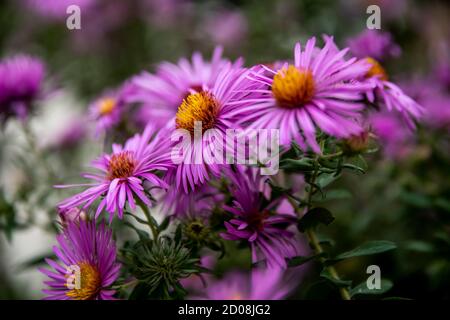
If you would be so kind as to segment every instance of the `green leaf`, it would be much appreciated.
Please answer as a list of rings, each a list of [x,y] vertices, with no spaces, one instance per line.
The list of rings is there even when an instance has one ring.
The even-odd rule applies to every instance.
[[[333,222],[335,218],[333,216],[330,211],[321,207],[317,207],[310,210],[300,219],[298,223],[298,227],[299,231],[304,232],[309,228],[313,228],[319,224],[328,225]]]
[[[348,163],[345,163],[344,165],[343,163],[341,167],[347,169],[355,171],[357,171],[364,174],[365,173],[365,169],[356,165]]]
[[[438,198],[434,201],[434,205],[437,207],[447,211],[448,212],[450,212],[450,201],[444,198]]]
[[[371,255],[380,253],[392,250],[396,248],[396,246],[394,242],[383,240],[373,241],[367,242],[350,251],[345,252],[340,254],[334,258],[327,261],[326,264],[333,264],[339,261],[346,259],[355,257]]]
[[[352,198],[352,195],[350,191],[345,189],[335,189],[329,191],[325,194],[325,198],[324,201],[335,200],[341,200],[348,199]]]
[[[404,246],[406,248],[405,249],[418,252],[426,253],[430,253],[434,251],[434,248],[432,244],[422,241],[416,240],[413,240],[406,242]]]
[[[161,232],[167,229],[170,223],[171,217],[169,216],[167,216],[161,223],[158,228],[160,232]]]
[[[317,178],[316,183],[320,188],[324,188],[336,180],[341,176],[339,175],[335,176],[334,173],[328,173],[326,174],[322,174]]]
[[[405,202],[405,203],[418,208],[428,208],[432,205],[431,201],[428,196],[419,193],[403,191],[400,195],[400,199]]]
[[[351,286],[352,282],[351,280],[347,280],[335,279],[330,273],[327,268],[324,268],[320,274],[320,276],[328,280],[338,287],[347,287]]]
[[[22,271],[31,268],[35,268],[40,265],[45,264],[45,259],[48,258],[53,259],[57,256],[52,252],[49,252],[49,253],[37,256],[28,260],[27,260],[19,265],[17,269],[19,270],[17,271]]]
[[[313,171],[314,167],[313,162],[313,160],[309,158],[303,158],[298,160],[294,159],[285,159],[280,162],[280,168],[286,170],[290,171],[303,172],[308,172]]]
[[[388,291],[393,287],[393,283],[389,280],[385,279],[381,279],[380,284],[380,289],[369,289],[366,282],[363,282],[359,284],[350,290],[350,293],[351,297],[358,295],[375,295],[382,294]]]
[[[181,224],[179,224],[176,229],[174,239],[175,243],[179,243],[181,241],[182,237],[182,228]]]
[[[133,225],[130,223],[126,221],[124,221],[124,224],[134,230],[137,234],[140,240],[146,240],[150,239],[149,235],[148,233],[137,228]]]
[[[288,268],[289,267],[296,267],[304,264],[310,261],[321,257],[324,256],[324,253],[308,256],[296,256],[289,259],[287,259]]]

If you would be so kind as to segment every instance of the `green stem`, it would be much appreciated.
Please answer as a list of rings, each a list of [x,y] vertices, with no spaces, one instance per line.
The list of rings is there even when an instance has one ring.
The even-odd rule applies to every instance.
[[[313,228],[310,228],[305,231],[305,234],[311,246],[316,254],[322,254],[324,251]],[[309,184],[309,189],[307,197],[306,212],[311,209],[312,203],[312,198],[314,191],[314,184],[318,174],[317,165],[318,160],[319,156],[316,156],[315,163],[315,168],[310,179]],[[330,275],[336,280],[341,280],[336,270],[333,266],[325,266]],[[340,294],[343,300],[351,300],[351,297],[348,291],[345,287],[339,287]],[[300,209],[293,199],[288,197],[288,200],[291,204],[298,215],[301,215],[302,213]],[[322,257],[320,259],[321,264],[324,265],[325,259],[326,258]],[[338,152],[337,153],[329,155],[334,157],[343,153]],[[320,157],[323,158],[323,156]]]
[[[340,151],[330,154],[320,156],[320,159],[329,159],[341,156],[343,153],[343,151]]]
[[[148,222],[148,224],[150,228],[153,235],[154,240],[156,240],[158,237],[159,233],[156,226],[154,225],[153,220],[151,217],[150,211],[146,205],[140,201],[138,201],[138,204],[144,213]]]

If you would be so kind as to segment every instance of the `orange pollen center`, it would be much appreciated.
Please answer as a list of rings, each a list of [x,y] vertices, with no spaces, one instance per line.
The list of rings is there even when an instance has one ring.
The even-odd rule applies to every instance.
[[[104,116],[109,114],[114,111],[114,110],[116,106],[116,100],[113,98],[103,98],[99,103],[98,108],[100,115]]]
[[[285,108],[293,108],[300,107],[309,102],[313,98],[315,91],[315,82],[311,71],[299,69],[292,65],[288,65],[290,67],[281,69],[274,77],[272,85],[272,91],[279,106]]]
[[[201,92],[189,94],[182,102],[178,109],[176,116],[176,129],[184,129],[190,131],[193,135],[196,121],[201,121],[202,130],[205,131],[214,127],[219,113],[220,107],[219,103],[212,93],[203,91]]]
[[[387,81],[388,77],[387,73],[380,63],[374,59],[367,56],[366,61],[372,66],[366,74],[366,78],[377,77],[381,80]]]
[[[79,274],[74,273],[75,277],[79,277],[78,283],[75,278],[75,283],[73,283],[75,287],[66,293],[67,296],[75,300],[90,300],[95,298],[101,288],[101,279],[100,274],[96,266],[94,266],[87,262],[78,263],[79,270]]]
[[[111,180],[118,178],[126,178],[130,177],[133,173],[136,166],[136,161],[131,151],[123,151],[119,153],[112,155],[108,165],[108,179]]]

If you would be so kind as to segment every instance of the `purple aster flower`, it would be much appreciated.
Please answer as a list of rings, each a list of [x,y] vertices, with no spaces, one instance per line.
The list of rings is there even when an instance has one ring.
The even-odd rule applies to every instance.
[[[79,224],[81,220],[82,221],[86,221],[88,220],[88,216],[85,211],[81,210],[77,207],[73,207],[73,208],[66,209],[64,210],[58,209],[58,214],[60,219],[60,223],[65,229],[69,224],[74,223]]]
[[[399,46],[395,44],[390,33],[386,32],[382,32],[377,30],[371,30],[367,29],[359,34],[355,38],[350,38],[347,42],[351,52],[353,55],[359,58],[371,57],[379,61],[383,60],[390,57],[397,57],[401,54],[401,50]]]
[[[165,194],[162,199],[162,206],[161,210],[167,215],[173,215],[178,218],[194,218],[198,217],[205,218],[210,216],[212,208],[223,200],[223,195],[215,188],[207,184],[205,184],[188,193],[180,193],[176,187],[171,187]]]
[[[56,186],[62,188],[67,187],[86,186],[90,187],[82,192],[65,200],[59,204],[59,209],[64,210],[83,205],[82,209],[85,209],[98,199],[101,199],[95,215],[97,218],[104,208],[110,215],[111,221],[115,212],[118,212],[118,217],[122,219],[124,209],[127,201],[133,211],[136,208],[135,197],[146,205],[150,206],[151,202],[146,193],[144,182],[148,182],[151,187],[167,188],[169,186],[157,175],[158,171],[167,171],[172,165],[167,147],[168,144],[162,139],[152,139],[153,131],[152,127],[148,126],[144,131],[142,135],[137,134],[126,142],[124,146],[113,144],[113,150],[112,154],[105,154],[92,163],[92,167],[98,169],[100,173],[90,173],[82,175],[86,178],[93,180],[93,183],[63,186]]]
[[[139,14],[142,14],[142,18],[146,20],[149,23],[153,25],[161,28],[170,27],[175,24],[180,25],[180,21],[183,21],[186,17],[190,18],[190,17],[194,12],[193,3],[189,0],[141,0],[137,2],[140,7]]]
[[[161,63],[158,68],[156,75],[146,72],[134,77],[131,82],[135,89],[130,90],[126,96],[126,103],[136,103],[141,104],[142,111],[139,111],[140,121],[155,122],[157,126],[161,127],[174,117],[178,108],[185,98],[190,94],[202,91],[203,89],[212,87],[221,71],[229,62],[222,58],[222,47],[217,47],[214,51],[211,61],[205,61],[201,54],[197,52],[192,55],[192,62],[185,58],[180,59],[178,64],[166,62]],[[243,62],[238,59],[235,66],[240,66]]]
[[[385,70],[378,61],[370,57],[365,59],[371,66],[371,67],[365,76],[367,83],[371,84],[374,89],[367,92],[367,97],[370,102],[376,103],[388,111],[395,111],[402,115],[410,128],[415,128],[414,120],[422,117],[424,108],[403,92],[401,88],[388,80],[388,76]]]
[[[109,300],[113,299],[115,291],[109,288],[119,276],[120,264],[116,262],[116,246],[112,237],[112,231],[103,224],[97,227],[95,221],[80,221],[79,224],[71,223],[62,231],[64,232],[56,237],[59,247],[55,246],[53,250],[60,262],[49,259],[45,260],[53,270],[43,268],[38,269],[51,279],[43,283],[49,287],[42,292],[48,296],[44,299],[53,300]]]
[[[237,128],[237,118],[240,108],[252,94],[251,89],[260,86],[247,78],[249,70],[239,67],[235,64],[227,63],[221,70],[211,87],[205,86],[198,92],[194,91],[186,96],[179,106],[174,121],[170,123],[174,131],[173,135],[180,134],[180,140],[175,142],[173,146],[172,159],[178,166],[168,172],[168,180],[174,182],[177,189],[183,189],[186,193],[205,183],[213,176],[218,177],[225,161],[224,152],[228,146],[226,142],[226,130]],[[208,132],[212,135],[207,137]],[[182,151],[177,153],[178,148]]]
[[[346,62],[343,58],[348,49],[337,51],[332,38],[328,37],[325,41],[325,45],[321,50],[315,47],[315,38],[308,40],[303,52],[300,43],[296,44],[294,52],[294,65],[285,65],[281,70],[275,71],[263,66],[263,71],[254,72],[252,78],[256,81],[265,85],[260,97],[249,99],[247,104],[241,107],[241,123],[247,123],[250,128],[273,128],[280,129],[280,141],[282,145],[290,145],[292,138],[304,149],[311,147],[313,151],[320,153],[320,148],[315,138],[316,126],[328,134],[341,138],[360,132],[361,128],[354,119],[359,117],[359,111],[365,106],[362,102],[363,94],[370,86],[353,81],[367,72],[369,66],[364,62],[352,58]],[[272,76],[266,76],[263,72],[270,72]]]
[[[67,8],[71,5],[76,5],[80,7],[82,13],[84,14],[94,6],[96,1],[94,0],[44,0],[46,1],[38,0],[22,0],[26,6],[41,16],[48,18],[59,19],[66,19],[68,15],[67,14]]]
[[[193,291],[200,291],[204,289],[205,281],[211,281],[213,277],[211,273],[205,273],[200,275],[196,274],[193,274],[186,278],[180,279],[180,282],[184,289],[190,292]],[[217,262],[218,257],[214,253],[208,252],[208,254],[203,255],[200,259],[199,265],[203,268],[205,268],[209,270],[213,270]]]
[[[409,79],[401,83],[401,86],[404,91],[424,108],[424,115],[423,119],[430,127],[439,129],[450,128],[450,96],[446,91],[443,83],[433,77],[428,77],[424,78],[417,78]]]
[[[229,48],[235,48],[240,46],[246,39],[248,28],[247,18],[238,10],[234,11],[228,10],[222,10],[214,14],[209,15],[204,24],[203,28],[215,44],[219,44]]]
[[[122,116],[124,112],[125,105],[123,99],[123,88],[115,91],[109,91],[104,94],[92,103],[89,108],[89,115],[92,120],[96,122],[95,135],[97,136],[104,132],[109,130],[114,127],[118,125],[122,119]]]
[[[18,116],[21,120],[25,119],[30,110],[33,101],[38,98],[42,92],[42,88],[45,72],[45,68],[43,63],[40,59],[30,56],[20,54],[0,61],[0,118],[4,120],[13,115]]]
[[[386,112],[380,112],[371,115],[368,119],[371,129],[379,139],[386,155],[394,159],[401,159],[410,153],[413,140],[413,136],[403,118],[398,116],[398,114]]]
[[[436,78],[444,89],[450,90],[450,63],[446,61],[444,62],[445,61],[438,63],[436,67],[434,69],[434,74]]]
[[[286,266],[286,258],[292,257],[297,255],[299,250],[298,242],[295,238],[295,233],[287,229],[297,221],[295,215],[274,212],[278,203],[274,202],[267,204],[267,201],[260,192],[261,178],[251,167],[245,169],[238,167],[236,172],[230,171],[228,175],[231,181],[230,191],[234,199],[232,206],[224,206],[225,210],[234,215],[234,218],[224,224],[227,231],[220,234],[224,239],[231,240],[241,240],[248,241],[252,250],[252,258],[253,262],[258,262],[264,259],[269,267],[275,266],[285,268]]]
[[[450,131],[450,95],[442,94],[426,97],[422,103],[426,110],[425,121],[431,126],[435,128],[446,128]]]
[[[76,119],[69,122],[64,128],[58,135],[57,139],[52,143],[52,147],[55,148],[66,149],[70,149],[77,146],[86,136],[87,130],[85,122],[80,119]]]
[[[190,299],[209,300],[280,300],[286,298],[296,287],[298,283],[298,279],[289,279],[295,281],[289,281],[285,276],[285,270],[278,268],[268,268],[266,269],[253,269],[250,274],[236,271],[227,273],[222,279],[208,279],[206,290],[200,294],[191,296]]]

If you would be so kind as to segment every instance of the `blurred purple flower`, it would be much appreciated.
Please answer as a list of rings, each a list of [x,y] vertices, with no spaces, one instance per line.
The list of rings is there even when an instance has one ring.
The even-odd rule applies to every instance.
[[[284,270],[278,268],[256,269],[252,270],[250,274],[236,271],[227,273],[222,279],[209,279],[207,282],[207,287],[203,292],[198,295],[194,295],[188,298],[196,300],[280,300],[289,296],[298,284],[298,278],[286,279]]]
[[[77,207],[73,207],[65,210],[58,209],[58,215],[60,219],[62,227],[66,228],[72,223],[79,224],[81,220],[82,221],[87,221],[88,217],[85,211],[81,210]]]
[[[435,67],[434,74],[436,78],[442,87],[450,92],[450,63],[448,62],[441,62]]]
[[[77,120],[73,120],[65,126],[64,130],[59,133],[59,138],[54,142],[54,147],[64,149],[69,149],[74,147],[78,145],[86,136],[87,130],[85,122],[79,119]]]
[[[418,78],[406,81],[401,84],[402,88],[418,102],[424,107],[424,117],[423,119],[430,127],[438,129],[446,128],[450,129],[450,93],[447,93],[441,82],[437,79],[433,77],[429,77],[425,78]]]
[[[371,85],[374,89],[367,92],[367,98],[372,103],[376,103],[384,109],[390,112],[394,111],[400,114],[408,124],[409,128],[414,129],[415,125],[414,120],[420,119],[423,115],[424,111],[423,107],[406,94],[403,91],[400,87],[392,82],[388,81],[388,76],[386,72],[379,62],[372,58],[369,57],[365,59],[371,66],[370,70],[366,73],[365,78],[366,78],[365,82]]]
[[[32,10],[36,13],[42,16],[47,18],[60,19],[64,19],[69,16],[66,11],[69,6],[74,5],[79,6],[82,14],[87,13],[95,4],[97,0],[22,0],[26,6]]]
[[[368,120],[371,129],[378,138],[386,155],[394,159],[404,159],[411,151],[413,140],[413,134],[409,129],[403,118],[399,117],[398,114],[386,112],[379,112],[371,115]]]
[[[121,122],[124,111],[127,106],[124,102],[124,98],[126,95],[124,94],[124,90],[125,84],[124,87],[116,90],[109,90],[103,94],[92,103],[90,104],[89,109],[89,115],[90,119],[96,123],[95,134],[97,137],[102,133],[106,132],[118,125]]]
[[[21,119],[25,119],[30,111],[32,104],[42,93],[43,82],[45,74],[45,67],[43,63],[40,59],[30,56],[20,54],[4,59],[0,63],[0,120],[5,120],[11,116],[16,116]]]
[[[359,58],[371,57],[379,61],[383,61],[387,58],[393,57],[397,57],[401,54],[401,50],[399,46],[395,44],[390,33],[376,30],[371,30],[367,29],[356,36],[352,38],[348,39],[347,43],[350,50],[353,55]]]
[[[141,13],[144,13],[143,18],[147,19],[149,23],[155,26],[162,28],[169,27],[180,23],[180,20],[185,16],[189,16],[192,12],[192,5],[190,0],[140,0],[138,5],[141,5]]]
[[[248,28],[247,18],[238,10],[233,11],[229,10],[224,10],[209,16],[202,27],[212,40],[214,44],[222,45],[228,48],[235,48],[240,46],[246,39]]]

